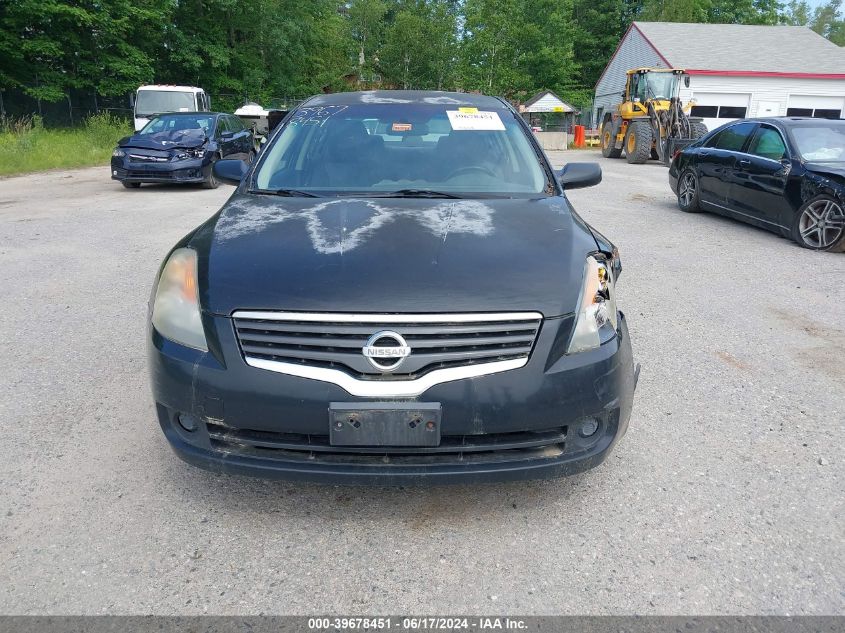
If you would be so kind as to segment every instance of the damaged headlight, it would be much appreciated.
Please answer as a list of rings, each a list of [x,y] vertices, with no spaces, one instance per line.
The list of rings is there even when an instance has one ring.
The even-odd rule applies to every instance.
[[[120,158],[125,156],[126,155],[125,151],[118,147],[113,151],[112,156],[115,157]]]
[[[201,158],[204,156],[205,150],[200,148],[200,149],[181,150],[173,155],[173,160],[175,161],[192,159]]]
[[[178,248],[170,255],[161,273],[155,295],[152,314],[152,324],[161,335],[175,342],[204,351],[208,350],[201,318],[198,295],[197,255],[194,250],[187,248]]]
[[[609,263],[594,256],[587,257],[581,296],[576,314],[576,321],[567,351],[570,354],[597,348],[601,343],[610,339],[616,332],[618,320],[613,272]]]

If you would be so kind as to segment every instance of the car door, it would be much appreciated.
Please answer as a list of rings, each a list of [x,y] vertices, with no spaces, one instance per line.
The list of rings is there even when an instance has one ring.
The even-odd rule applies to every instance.
[[[734,211],[757,223],[764,225],[785,226],[792,214],[790,205],[785,195],[788,180],[791,169],[791,161],[784,137],[776,127],[768,124],[761,124],[754,133],[744,153],[738,156],[736,168],[731,182],[728,206]]]
[[[242,120],[237,116],[230,116],[230,127],[235,134],[237,146],[238,157],[244,160],[248,159],[249,155],[253,148],[253,144],[251,131],[244,125]]]
[[[698,157],[700,197],[700,201],[722,210],[727,209],[731,181],[734,175],[739,156],[757,126],[754,122],[745,121],[733,124],[726,127],[709,140],[698,152]]]
[[[218,122],[218,143],[220,147],[221,154],[223,158],[233,158],[232,154],[237,153],[236,142],[234,135],[231,129],[228,116],[224,115],[219,117]]]

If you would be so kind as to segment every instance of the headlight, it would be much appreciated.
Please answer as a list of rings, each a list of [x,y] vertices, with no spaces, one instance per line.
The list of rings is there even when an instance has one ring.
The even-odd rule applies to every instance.
[[[205,150],[203,149],[195,149],[193,150],[187,150],[181,151],[177,153],[173,156],[173,160],[177,161],[182,160],[192,159],[199,158],[203,157]]]
[[[119,157],[117,158],[123,157],[126,155],[125,151],[119,148],[117,148],[113,151],[112,156],[115,157]]]
[[[567,352],[571,354],[599,347],[601,343],[610,339],[615,334],[617,326],[617,313],[613,273],[608,263],[593,256],[589,256],[586,263],[584,279],[574,328]]]
[[[162,271],[155,294],[152,316],[152,324],[161,335],[175,342],[204,351],[208,350],[201,319],[198,296],[197,271],[197,256],[194,250],[187,248],[178,248],[171,254]]]

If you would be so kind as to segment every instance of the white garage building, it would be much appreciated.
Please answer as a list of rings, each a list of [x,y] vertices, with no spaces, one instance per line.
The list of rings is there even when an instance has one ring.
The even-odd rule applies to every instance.
[[[680,96],[683,103],[695,100],[692,115],[702,117],[709,130],[736,118],[774,116],[810,116],[830,118],[845,118],[845,50],[805,27],[649,22],[634,22],[629,28],[597,83],[593,114],[593,125],[600,125],[604,114],[611,111],[621,100],[620,95],[624,91],[627,71],[639,67],[682,68],[689,74],[689,86],[682,84]]]

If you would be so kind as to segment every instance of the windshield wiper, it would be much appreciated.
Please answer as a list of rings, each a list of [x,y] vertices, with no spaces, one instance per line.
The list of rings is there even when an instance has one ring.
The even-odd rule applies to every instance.
[[[407,188],[383,194],[377,194],[377,197],[389,197],[422,198],[440,198],[459,199],[461,196],[456,195],[449,193],[423,189],[417,189]]]
[[[270,190],[260,189],[253,189],[249,190],[249,193],[268,195],[274,195],[286,197],[320,197],[318,194],[300,190],[283,188],[281,189]]]

